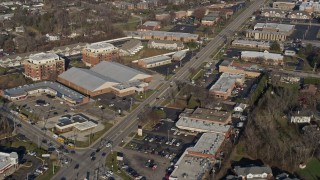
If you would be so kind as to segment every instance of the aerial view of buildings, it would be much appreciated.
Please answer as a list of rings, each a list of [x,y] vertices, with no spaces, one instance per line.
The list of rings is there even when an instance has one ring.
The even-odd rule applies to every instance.
[[[317,180],[320,176],[320,21],[320,2],[305,0],[244,0],[209,1],[199,0],[63,0],[17,0],[1,0],[0,8],[0,179],[12,179],[69,180],[73,179],[160,180],[207,180],[211,179],[232,180],[246,179]]]

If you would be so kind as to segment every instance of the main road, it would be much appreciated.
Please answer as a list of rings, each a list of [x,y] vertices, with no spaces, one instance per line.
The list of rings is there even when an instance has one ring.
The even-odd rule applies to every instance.
[[[222,46],[226,42],[228,37],[232,37],[233,35],[241,26],[252,14],[255,11],[259,9],[259,7],[265,2],[262,0],[255,0],[250,6],[239,15],[203,48],[202,48],[200,52],[181,68],[171,79],[167,81],[154,93],[144,101],[124,119],[113,127],[109,132],[105,134],[102,138],[112,140],[114,146],[120,144],[123,139],[129,135],[129,133],[137,129],[137,117],[139,113],[143,112],[146,106],[155,106],[160,105],[161,102],[156,99],[161,96],[167,92],[171,88],[175,88],[170,86],[172,81],[179,80],[183,80],[187,79],[190,75],[189,68],[196,68],[200,67],[202,63],[208,60],[212,54]],[[109,154],[112,150],[103,146],[98,141],[90,148],[80,154],[72,155],[73,161],[69,167],[60,169],[57,173],[52,179],[91,179],[100,168],[104,166],[105,162],[105,158],[102,157],[102,152]],[[92,161],[90,156],[93,151],[101,147],[101,151],[95,154],[96,160]],[[79,168],[75,169],[75,164],[79,164]]]

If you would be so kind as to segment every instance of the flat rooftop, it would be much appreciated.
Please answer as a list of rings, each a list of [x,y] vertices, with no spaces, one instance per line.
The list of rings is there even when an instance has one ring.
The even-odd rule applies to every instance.
[[[194,147],[191,147],[186,150],[189,151],[198,152],[200,153],[214,155],[216,154],[222,145],[225,139],[225,136],[221,134],[213,133],[204,133],[197,142]]]
[[[275,53],[271,53],[267,51],[262,52],[254,51],[242,51],[241,53],[241,57],[252,58],[262,58],[266,60],[270,60],[268,59],[275,60],[283,60],[283,56],[280,54]]]
[[[241,79],[245,77],[245,75],[243,74],[238,74],[222,73],[222,74],[219,79],[218,79],[216,83],[215,83],[210,87],[209,91],[215,91],[222,92],[226,93],[236,82],[239,79]]]
[[[142,25],[147,26],[156,26],[160,25],[160,22],[156,21],[147,21]]]
[[[114,45],[106,42],[98,42],[94,43],[87,45],[87,48],[95,50],[105,49],[109,49],[114,48]]]
[[[174,170],[171,174],[169,179],[175,179],[179,180],[181,179],[200,180],[204,176],[205,172],[209,170],[212,166],[211,162],[207,159],[206,158],[194,157],[187,155],[183,155],[175,166],[176,166]]]
[[[249,71],[254,71],[258,72],[259,70],[259,66],[254,64],[246,63],[240,63],[230,60],[225,60],[219,65],[222,66],[226,66],[232,69],[239,69]]]
[[[181,117],[176,123],[176,127],[186,130],[200,132],[208,132],[221,133],[225,133],[229,131],[231,127],[230,125],[223,125],[213,121],[201,121],[189,118],[190,117]]]
[[[271,46],[272,43],[269,41],[261,41],[245,40],[235,40],[231,43],[234,44],[238,44],[247,45],[262,46]]]
[[[189,38],[198,39],[199,35],[195,34],[186,33],[174,32],[158,31],[134,31],[132,32],[128,32],[128,35],[131,36],[135,37],[148,36],[171,36],[181,38]]]
[[[41,52],[43,53],[32,54],[29,56],[29,60],[32,61],[40,61],[55,60],[59,60],[59,56],[57,54],[51,53],[45,53]]]
[[[145,62],[147,64],[152,64],[158,62],[166,61],[167,60],[171,60],[171,57],[163,55],[159,56],[155,56],[147,58],[141,59],[141,61]]]
[[[258,23],[254,26],[254,30],[259,29],[272,29],[276,30],[280,32],[289,32],[293,30],[295,26],[295,25],[284,24],[272,23]]]
[[[0,152],[0,169],[3,169],[10,165],[12,162],[11,158],[16,159],[17,161],[18,157],[18,154],[16,152],[6,153]]]
[[[4,90],[4,94],[11,97],[26,95],[27,95],[29,91],[40,89],[51,89],[58,92],[71,99],[76,101],[81,100],[85,97],[84,96],[76,91],[73,90],[63,85],[56,82],[46,81],[36,83],[22,86]]]
[[[209,109],[202,108],[198,108],[191,113],[184,113],[183,116],[191,118],[191,119],[207,121],[213,121],[222,123],[226,123],[226,122],[229,118],[231,115],[231,113],[226,111],[222,111]]]
[[[84,131],[95,127],[98,126],[97,124],[91,121],[88,121],[84,122],[80,124],[75,124],[74,128],[75,128],[80,131]]]

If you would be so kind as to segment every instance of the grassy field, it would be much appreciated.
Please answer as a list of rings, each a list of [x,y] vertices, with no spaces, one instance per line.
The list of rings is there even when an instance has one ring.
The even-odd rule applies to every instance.
[[[95,142],[98,138],[99,138],[113,126],[113,124],[109,123],[103,123],[104,127],[105,125],[104,129],[95,133],[91,134],[91,143]],[[89,145],[89,138],[88,141],[76,141],[76,147],[88,147]]]
[[[52,178],[54,176],[53,171],[53,164],[51,163],[49,164],[48,165],[49,169],[42,175],[38,177],[37,176],[37,180],[48,180]],[[58,172],[60,168],[59,166],[54,166],[54,173]]]
[[[312,180],[316,180],[320,179],[320,161],[317,159],[311,159],[313,160],[309,161],[305,169],[301,170],[298,171],[298,173],[303,179]]]
[[[145,93],[141,94],[135,94],[134,98],[136,99],[134,100],[141,101],[142,101],[146,99],[150,96],[156,91],[153,90],[147,90]]]
[[[106,159],[106,166],[116,174],[122,178],[124,180],[131,180],[132,178],[130,177],[124,172],[122,170],[118,165],[116,157],[117,157],[117,152],[113,152],[109,154]]]
[[[119,28],[120,29],[127,31],[134,31],[138,28],[137,27],[140,23],[140,19],[136,17],[131,17],[129,18],[127,23],[118,23],[114,24],[114,26]]]

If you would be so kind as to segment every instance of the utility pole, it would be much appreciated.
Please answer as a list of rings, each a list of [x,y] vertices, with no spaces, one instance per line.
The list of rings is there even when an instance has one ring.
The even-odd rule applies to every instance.
[[[134,99],[130,98],[130,111],[132,111],[132,107],[133,101],[132,100]]]
[[[52,163],[53,165],[53,174],[55,174],[54,163]]]
[[[169,141],[169,129],[168,131],[168,143]]]
[[[38,144],[38,148],[40,148],[40,143],[39,136],[37,134]]]

